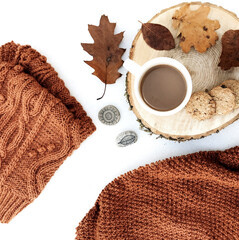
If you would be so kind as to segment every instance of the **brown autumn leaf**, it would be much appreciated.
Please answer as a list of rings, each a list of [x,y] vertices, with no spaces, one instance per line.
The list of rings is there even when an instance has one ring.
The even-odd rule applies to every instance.
[[[107,84],[112,84],[116,82],[116,81],[122,74],[117,71],[122,66],[123,62],[121,58],[126,49],[119,48],[119,44],[120,44],[123,38],[123,32],[115,35],[114,32],[116,23],[110,23],[108,17],[102,14],[99,26],[89,25],[88,28],[89,32],[94,40],[94,44],[84,43],[81,44],[84,50],[93,56],[93,60],[84,62],[86,63],[94,69],[93,75],[97,76],[105,84],[105,88],[103,96],[100,99],[104,96]]]
[[[185,4],[178,10],[176,10],[172,18],[173,20],[173,27],[178,30],[178,35],[181,39],[180,45],[182,49],[187,54],[193,46],[198,52],[202,53],[215,44],[218,39],[217,33],[214,31],[220,28],[219,20],[214,20],[208,19],[208,15],[210,11],[210,7],[206,6],[207,5],[202,4],[197,10],[193,11],[190,8],[190,4]]]
[[[228,70],[232,67],[239,67],[239,30],[227,30],[223,35],[221,40],[222,44],[222,52],[220,58],[220,63],[217,65],[219,66],[224,70]]]
[[[173,37],[171,33],[166,27],[159,24],[147,23],[142,23],[142,27],[141,28],[144,40],[150,47],[156,50],[169,50],[175,48],[175,42]]]

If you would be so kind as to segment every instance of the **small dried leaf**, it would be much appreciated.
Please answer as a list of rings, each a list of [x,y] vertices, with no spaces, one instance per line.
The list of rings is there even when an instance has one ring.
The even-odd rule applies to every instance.
[[[152,48],[156,50],[169,50],[175,48],[175,42],[173,37],[171,33],[166,27],[159,24],[147,23],[143,23],[142,26],[141,30],[142,30],[143,37],[146,43]]]
[[[95,42],[92,44],[83,43],[81,44],[84,50],[94,57],[92,61],[84,61],[95,70],[93,75],[97,76],[100,80],[106,84],[112,84],[116,82],[116,80],[122,75],[117,70],[122,66],[123,62],[121,58],[125,51],[125,49],[119,48],[119,44],[120,44],[123,38],[123,32],[118,34],[114,35],[114,32],[116,24],[114,23],[110,23],[108,17],[102,14],[99,26],[89,25],[88,30]]]
[[[193,46],[197,51],[202,53],[215,44],[218,39],[217,33],[214,31],[220,28],[219,20],[214,20],[208,19],[207,17],[210,11],[210,7],[206,6],[202,4],[197,10],[193,11],[190,8],[190,4],[184,4],[180,9],[175,11],[175,13],[172,18],[173,20],[173,27],[178,30],[178,35],[181,39],[180,45],[182,49],[187,54]]]
[[[232,67],[239,67],[239,30],[227,30],[223,35],[221,40],[222,42],[222,53],[220,57],[220,62],[218,66],[219,66],[224,70],[228,70]]]

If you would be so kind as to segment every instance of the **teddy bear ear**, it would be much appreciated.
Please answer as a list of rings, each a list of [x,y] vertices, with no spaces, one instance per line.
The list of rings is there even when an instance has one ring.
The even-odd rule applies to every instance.
[[[217,160],[223,164],[231,169],[238,170],[239,168],[239,146],[232,148],[225,151],[219,152],[218,154],[218,158]]]

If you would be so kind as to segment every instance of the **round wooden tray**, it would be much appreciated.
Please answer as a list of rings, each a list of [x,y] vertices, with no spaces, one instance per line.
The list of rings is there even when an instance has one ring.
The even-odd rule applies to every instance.
[[[209,18],[219,20],[221,26],[217,31],[219,38],[215,46],[212,47],[204,53],[199,53],[193,49],[187,54],[183,53],[179,45],[179,40],[177,37],[177,32],[172,26],[172,17],[176,9],[178,9],[185,3],[183,3],[162,11],[153,17],[149,22],[154,23],[158,23],[165,26],[170,30],[174,37],[176,42],[176,48],[169,51],[158,51],[151,48],[144,41],[141,31],[140,30],[134,39],[130,53],[130,58],[142,66],[147,61],[153,58],[162,56],[174,58],[184,64],[191,74],[193,83],[193,92],[208,90],[218,85],[227,79],[239,79],[239,68],[233,68],[228,71],[221,70],[218,66],[222,48],[221,43],[221,38],[225,31],[232,29],[239,29],[239,20],[235,14],[213,4],[206,3],[210,8]],[[196,139],[204,137],[219,131],[239,118],[239,108],[226,115],[216,115],[212,118],[208,120],[200,121],[193,118],[184,109],[175,115],[166,117],[161,117],[153,115],[142,109],[136,99],[133,91],[134,77],[132,74],[128,73],[127,78],[127,93],[129,97],[129,101],[133,111],[144,126],[154,133],[170,139],[184,141],[182,140]],[[197,2],[193,2],[190,9],[195,10],[203,3]]]

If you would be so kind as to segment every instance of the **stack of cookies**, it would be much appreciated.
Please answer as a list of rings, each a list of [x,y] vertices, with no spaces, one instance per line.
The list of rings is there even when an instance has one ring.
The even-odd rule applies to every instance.
[[[212,118],[216,114],[220,115],[224,115],[229,113],[235,109],[239,107],[239,80],[225,80],[221,85],[214,88],[210,91],[200,92],[195,92],[192,96],[186,107],[188,113],[189,113],[195,118],[199,120],[203,120]]]

